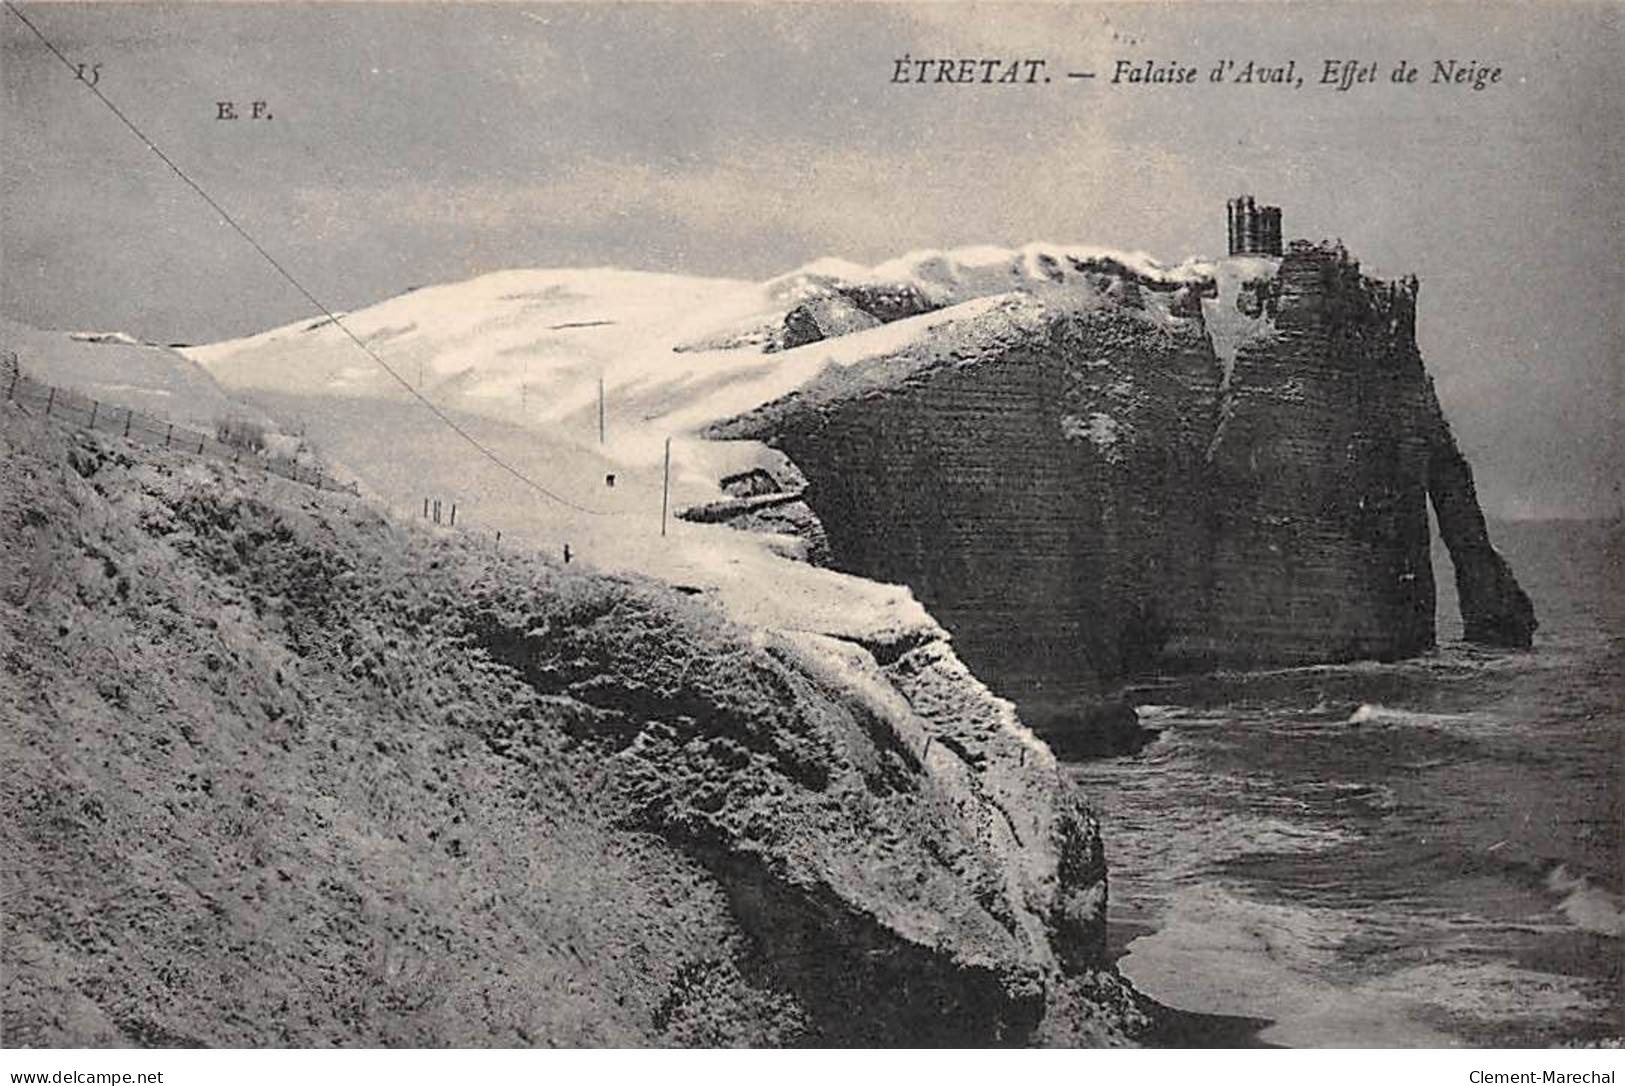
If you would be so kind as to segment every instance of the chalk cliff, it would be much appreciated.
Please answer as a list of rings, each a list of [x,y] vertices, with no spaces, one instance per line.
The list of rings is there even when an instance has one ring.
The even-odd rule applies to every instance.
[[[1281,257],[1250,255],[1172,270],[1136,268],[1110,260],[1050,261],[1038,278],[1012,260],[1010,290],[911,317],[920,333],[820,375],[779,399],[710,427],[708,437],[759,439],[784,451],[808,480],[802,498],[820,522],[833,566],[909,587],[953,634],[959,654],[995,689],[1015,699],[1034,726],[1059,725],[1123,675],[1157,670],[1294,664],[1414,655],[1433,646],[1435,593],[1428,557],[1430,498],[1456,567],[1468,639],[1493,645],[1528,646],[1535,623],[1530,603],[1489,541],[1467,467],[1444,420],[1415,341],[1416,282],[1372,280],[1339,246],[1294,242]],[[793,317],[796,338],[812,334],[806,302]]]
[[[870,269],[830,258],[758,284],[613,271],[515,270],[416,292],[346,316],[346,326],[415,372],[438,403],[573,506],[561,507],[447,452],[437,422],[412,405],[333,328],[296,325],[188,352],[225,386],[298,414],[319,444],[387,499],[409,509],[429,493],[460,494],[466,511],[518,541],[573,551],[598,567],[636,570],[725,600],[736,618],[774,628],[827,628],[847,612],[848,587],[777,558],[783,554],[909,590],[953,636],[956,653],[1031,723],[1065,720],[1125,675],[1172,669],[1262,666],[1412,655],[1434,644],[1434,587],[1427,559],[1430,503],[1454,558],[1468,637],[1489,644],[1528,645],[1533,611],[1494,548],[1416,345],[1416,283],[1377,281],[1333,244],[1283,243],[1277,208],[1235,201],[1228,256],[1165,267],[1139,254],[1051,244],[914,252]],[[669,537],[649,538],[669,486],[670,507],[690,521]]]

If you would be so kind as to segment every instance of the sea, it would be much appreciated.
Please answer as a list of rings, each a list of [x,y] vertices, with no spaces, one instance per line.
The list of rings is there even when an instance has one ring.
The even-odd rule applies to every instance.
[[[1608,1043],[1625,1034],[1625,885],[1622,881],[1622,775],[1625,771],[1625,536],[1618,520],[1494,522],[1491,536],[1534,601],[1540,625],[1532,651],[1489,650],[1463,643],[1448,558],[1438,550],[1439,649],[1416,660],[1163,679],[1132,688],[1142,721],[1161,734],[1136,754],[1075,764],[1068,768],[1101,816],[1110,873],[1109,941],[1120,971],[1142,992],[1198,1021],[1231,1023],[1230,1030],[1168,1035],[1165,1043],[1351,1047],[1543,1046]]]

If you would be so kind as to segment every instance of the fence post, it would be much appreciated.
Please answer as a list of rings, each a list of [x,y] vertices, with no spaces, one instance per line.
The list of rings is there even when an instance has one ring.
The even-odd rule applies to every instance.
[[[92,399],[92,410],[87,428],[93,430],[99,410],[99,401]]]
[[[50,386],[45,414],[48,418],[52,411],[56,390],[55,386]]]
[[[169,422],[166,431],[165,447],[168,448],[171,446],[174,424]]]
[[[455,502],[453,502],[450,511],[450,526],[455,527],[457,506]]]
[[[123,437],[127,439],[129,435],[131,427],[131,423],[133,415],[133,409],[127,409],[126,421],[123,432]]]
[[[668,435],[665,441],[665,453],[663,477],[662,511],[661,518],[661,535],[665,536],[667,532],[667,515],[669,500],[670,465],[671,453],[671,439]]]
[[[202,455],[206,441],[206,435],[200,435],[199,443],[197,451],[197,455]]]

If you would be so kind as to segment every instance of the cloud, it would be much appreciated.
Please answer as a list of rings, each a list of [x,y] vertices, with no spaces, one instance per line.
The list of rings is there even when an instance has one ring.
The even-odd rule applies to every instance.
[[[1097,4],[1086,5],[1058,1],[1016,4],[971,2],[910,4],[906,15],[914,27],[918,44],[911,47],[921,54],[946,57],[995,55],[1054,56],[1087,56],[1110,45],[1115,37],[1133,37],[1115,26],[1108,8]]]

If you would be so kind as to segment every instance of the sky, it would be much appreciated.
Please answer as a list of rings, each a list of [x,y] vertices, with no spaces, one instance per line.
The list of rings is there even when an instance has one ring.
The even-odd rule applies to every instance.
[[[98,88],[328,307],[353,309],[419,286],[511,267],[608,266],[758,279],[831,255],[872,264],[912,249],[1049,240],[1141,249],[1165,261],[1224,252],[1224,200],[1244,191],[1282,207],[1286,237],[1340,238],[1373,274],[1420,276],[1419,342],[1490,512],[1504,516],[1599,515],[1619,510],[1625,455],[1621,437],[1625,95],[1625,4],[1374,3],[890,4],[81,4],[17,2],[20,8],[74,63],[101,64]],[[7,12],[0,12],[0,313],[41,327],[119,329],[162,342],[208,342],[307,317],[312,309]],[[895,60],[903,57],[1045,59],[1052,82],[1027,85],[894,84]],[[1295,60],[1305,86],[1209,84],[1205,73],[1224,58],[1273,66]],[[1111,84],[1118,60],[1196,66],[1197,84]],[[1428,83],[1435,58],[1500,66],[1502,81],[1485,89]],[[1380,81],[1343,92],[1316,85],[1326,58],[1377,63]],[[270,121],[217,121],[219,100],[268,102]],[[1416,85],[1387,81],[1401,59],[1423,69]]]

